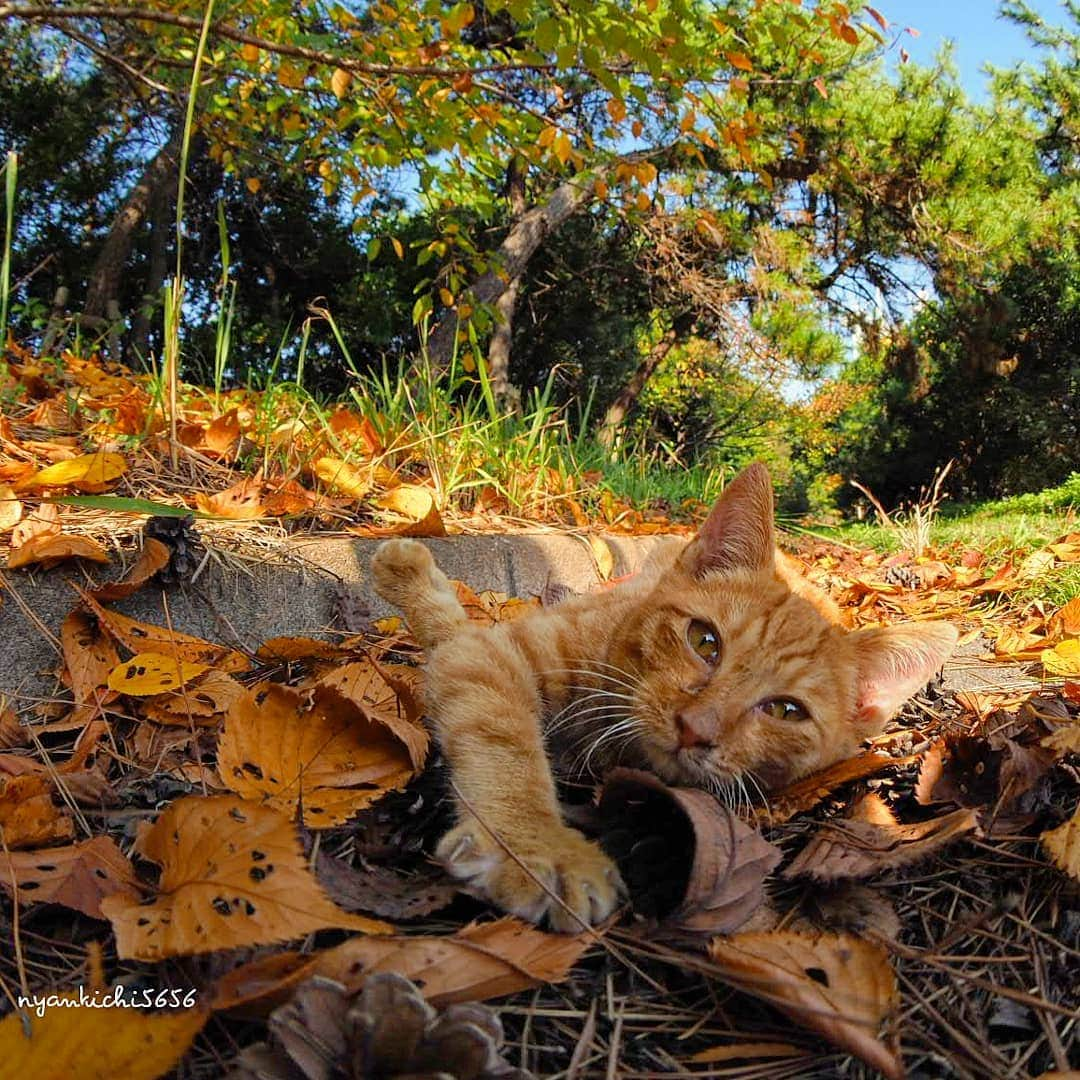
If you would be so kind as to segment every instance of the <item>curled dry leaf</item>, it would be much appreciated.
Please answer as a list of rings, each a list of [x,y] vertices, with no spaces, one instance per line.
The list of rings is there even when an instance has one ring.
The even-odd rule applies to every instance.
[[[312,462],[311,470],[319,480],[344,495],[356,500],[362,499],[369,493],[375,482],[374,472],[371,465],[359,466],[334,457],[323,456]]]
[[[103,900],[100,908],[113,925],[120,957],[148,960],[297,939],[318,929],[333,927],[372,933],[389,932],[388,924],[340,911],[327,897],[309,871],[293,824],[273,809],[246,802],[234,796],[202,797],[186,797],[171,804],[151,827],[141,834],[136,848],[142,857],[163,867],[157,897],[147,905],[116,894]]]
[[[1042,740],[1042,745],[1060,754],[1073,753],[1080,753],[1080,722],[1075,722],[1057,730]]]
[[[786,930],[760,934],[750,933],[714,939],[709,950],[722,978],[748,993],[767,1001],[801,1025],[819,1033],[835,1045],[855,1055],[890,1078],[901,1079],[904,1070],[898,1055],[877,1038],[878,1030],[897,1008],[899,998],[895,976],[883,948],[847,934],[800,935]]]
[[[836,789],[843,784],[878,774],[890,766],[899,764],[899,760],[887,754],[872,750],[843,761],[804,778],[780,790],[770,797],[769,808],[758,813],[774,824],[782,824],[795,815],[810,809]]]
[[[76,588],[85,605],[97,618],[102,629],[132,653],[157,652],[180,660],[210,665],[225,673],[243,672],[251,667],[250,661],[244,654],[224,646],[151,624],[141,622],[104,607],[90,594]]]
[[[267,640],[258,648],[256,656],[265,663],[279,663],[303,660],[338,660],[344,651],[336,643],[304,637],[276,637]]]
[[[1044,832],[1040,838],[1043,847],[1059,867],[1074,878],[1080,880],[1080,809],[1079,807],[1070,819],[1057,828]]]
[[[63,654],[76,705],[104,704],[114,699],[116,694],[107,688],[109,674],[120,661],[114,641],[103,632],[97,619],[80,608],[75,608],[65,617],[60,634]]]
[[[0,832],[8,849],[34,848],[53,843],[70,841],[75,837],[74,824],[70,816],[53,803],[51,781],[47,775],[35,772],[0,780]]]
[[[1073,678],[1080,676],[1080,639],[1072,638],[1058,642],[1052,649],[1045,649],[1041,655],[1041,659],[1047,672],[1052,675]]]
[[[308,708],[303,694],[277,684],[261,684],[239,699],[229,711],[218,751],[218,768],[223,781],[240,796],[266,803],[292,816],[300,806],[305,826],[318,829],[340,824],[387,793],[404,787],[416,772],[408,748],[389,727],[354,702],[323,686],[317,689],[314,704]]]
[[[212,668],[189,684],[168,693],[160,694],[144,702],[140,709],[143,715],[159,724],[188,727],[193,724],[209,726],[215,725],[222,719],[223,715],[245,692],[245,687],[227,674]]]
[[[6,484],[0,484],[0,533],[8,532],[16,527],[22,519],[23,513],[23,506],[10,485]]]
[[[210,1014],[203,1008],[151,1013],[145,1009],[112,1005],[105,1007],[51,1007],[40,1017],[33,1013],[14,1012],[0,1022],[0,1055],[5,1075],[48,1080],[108,1080],[113,1077],[125,1080],[153,1080],[170,1072],[186,1052]],[[78,1003],[79,994],[57,996]]]
[[[156,652],[141,652],[118,665],[109,675],[108,685],[111,690],[131,696],[152,696],[174,690],[184,686],[208,670],[208,665]]]
[[[469,925],[452,936],[431,936],[355,938],[321,954],[315,971],[341,983],[352,991],[360,987],[369,974],[394,971],[418,983],[428,1001],[439,1007],[457,1002],[481,1001],[564,979],[593,940],[593,935],[548,934],[508,916],[494,922]]]
[[[52,503],[43,503],[26,516],[13,529],[10,542],[13,549],[20,547],[35,536],[39,536],[59,533],[61,529],[59,507]]]
[[[161,570],[168,565],[171,555],[171,550],[166,544],[152,537],[145,537],[138,558],[121,580],[104,585],[89,592],[99,601],[115,601],[130,596]]]
[[[858,818],[829,822],[817,831],[784,872],[785,877],[807,876],[824,881],[867,877],[882,871],[895,869],[915,862],[976,828],[977,816],[973,809],[961,809],[929,821],[910,825],[882,824]]]
[[[21,903],[55,903],[77,910],[92,918],[104,919],[99,903],[105,897],[119,892],[134,901],[140,899],[133,867],[110,837],[98,836],[73,845],[26,852],[0,853],[0,885],[13,895],[16,889]]]
[[[251,520],[263,516],[265,512],[263,504],[263,483],[260,476],[243,478],[229,488],[209,496],[201,492],[195,492],[195,502],[198,509],[204,513],[231,520]]]
[[[420,485],[404,484],[387,491],[376,500],[376,505],[383,509],[406,519],[408,524],[394,531],[399,535],[421,537],[446,536],[446,529],[436,504],[434,490]]]
[[[820,930],[851,933],[860,938],[874,937],[890,941],[898,939],[903,926],[890,899],[882,890],[846,880],[834,887],[809,890],[806,898],[807,916]]]
[[[243,1007],[245,1014],[255,1012],[264,1015],[288,998],[292,989],[311,976],[318,961],[318,956],[287,951],[261,957],[233,969],[215,982],[210,1003],[212,1010],[219,1011]]]
[[[97,541],[85,536],[57,533],[36,536],[17,548],[12,549],[8,558],[8,567],[14,569],[39,563],[46,570],[64,560],[80,558],[99,563],[107,564],[111,559],[108,553]]]
[[[638,911],[660,917],[667,928],[696,932],[729,933],[746,923],[764,901],[764,880],[781,859],[781,851],[722,806],[710,793],[694,789],[670,788],[650,773],[618,768],[607,778],[599,805],[604,823],[604,846],[616,859]]]
[[[460,890],[441,868],[432,866],[415,874],[405,874],[383,867],[365,865],[361,871],[338,859],[320,852],[315,865],[316,876],[334,902],[347,911],[360,910],[397,921],[417,918],[448,906]]]

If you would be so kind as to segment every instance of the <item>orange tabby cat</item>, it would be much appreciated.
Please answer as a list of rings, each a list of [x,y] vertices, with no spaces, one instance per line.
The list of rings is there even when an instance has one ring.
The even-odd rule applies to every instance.
[[[850,631],[841,628],[829,598],[798,576],[774,547],[772,489],[766,468],[753,464],[730,483],[692,542],[666,550],[634,578],[610,590],[570,600],[490,628],[470,623],[448,581],[423,545],[413,540],[390,540],[377,551],[372,567],[378,593],[404,611],[417,639],[428,648],[427,700],[460,797],[459,822],[439,844],[438,856],[452,875],[508,912],[567,931],[605,919],[616,907],[621,886],[617,871],[603,851],[562,821],[548,752],[578,772],[597,775],[616,762],[648,768],[670,783],[706,788],[726,798],[776,787],[851,754],[941,667],[956,643],[956,630],[944,623],[920,623]]]

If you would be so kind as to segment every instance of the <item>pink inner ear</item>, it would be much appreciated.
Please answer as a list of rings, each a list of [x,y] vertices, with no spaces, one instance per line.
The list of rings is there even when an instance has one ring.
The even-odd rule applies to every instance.
[[[881,728],[907,700],[927,683],[942,666],[954,649],[958,636],[957,630],[948,623],[910,623],[858,631],[851,635],[857,650],[858,677],[855,719],[857,723]]]
[[[745,469],[729,483],[684,554],[683,562],[694,576],[737,569],[764,569],[772,564],[774,557],[773,500],[771,481],[767,469],[758,462]]]

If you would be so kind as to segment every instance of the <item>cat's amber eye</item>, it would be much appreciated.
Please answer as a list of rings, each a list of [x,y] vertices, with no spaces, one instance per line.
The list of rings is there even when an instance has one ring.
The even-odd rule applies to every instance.
[[[798,722],[808,720],[810,716],[809,711],[800,703],[790,698],[777,698],[767,700],[759,704],[758,708],[774,719]]]
[[[718,634],[709,624],[699,620],[691,620],[687,632],[687,640],[692,650],[702,659],[711,664],[715,664],[719,658],[720,650],[720,643]]]

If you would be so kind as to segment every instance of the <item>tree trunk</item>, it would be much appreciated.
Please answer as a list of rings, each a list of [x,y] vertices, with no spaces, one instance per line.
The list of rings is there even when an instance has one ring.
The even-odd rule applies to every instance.
[[[83,318],[89,322],[101,325],[105,320],[109,302],[118,300],[125,267],[129,259],[136,234],[146,217],[156,193],[162,189],[171,190],[176,184],[179,153],[179,137],[173,137],[151,160],[114,219],[97,258],[89,279]]]
[[[617,431],[643,390],[648,381],[675,344],[688,335],[694,323],[694,316],[687,311],[677,316],[670,327],[644,358],[606,411],[598,436],[599,445],[609,450],[613,447]]]
[[[576,177],[561,184],[544,204],[531,207],[516,220],[496,253],[495,260],[498,270],[492,270],[478,278],[463,298],[469,305],[493,304],[506,292],[512,282],[521,276],[531,258],[546,238],[592,199],[595,180],[588,175]],[[457,317],[453,311],[445,313],[428,338],[428,353],[430,361],[437,371],[443,371],[448,367],[453,351],[458,330]]]
[[[489,346],[487,364],[493,395],[501,411],[517,414],[521,413],[521,395],[510,379],[510,366],[512,347],[514,313],[523,275],[519,274],[508,282],[505,290],[495,303],[496,323]],[[526,212],[526,169],[522,158],[514,157],[507,171],[507,194],[511,212],[511,230]]]
[[[150,210],[151,236],[147,276],[144,286],[142,301],[133,324],[130,347],[134,354],[143,359],[149,356],[152,329],[154,317],[160,310],[160,294],[168,269],[167,251],[170,219],[175,196],[175,184],[171,187],[162,187],[155,192]]]

